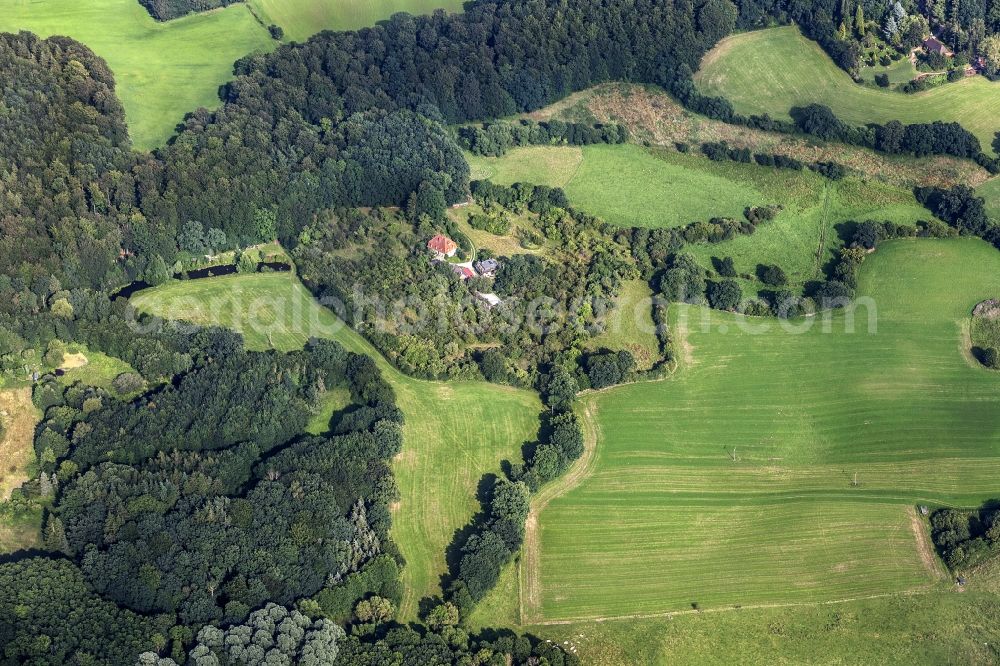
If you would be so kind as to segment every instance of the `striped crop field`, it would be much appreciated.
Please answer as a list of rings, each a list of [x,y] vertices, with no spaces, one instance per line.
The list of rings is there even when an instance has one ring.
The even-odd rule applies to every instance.
[[[978,367],[968,356],[965,333],[971,308],[981,300],[1000,295],[1000,253],[980,240],[920,240],[887,242],[862,267],[859,292],[865,297],[853,317],[845,311],[782,325],[772,320],[746,320],[693,306],[672,306],[672,333],[681,366],[674,378],[632,385],[586,396],[581,410],[589,419],[592,448],[580,475],[571,474],[537,516],[520,587],[524,623],[665,614],[670,612],[852,599],[926,588],[944,575],[915,506],[971,506],[996,495],[1000,466],[1000,375]]]

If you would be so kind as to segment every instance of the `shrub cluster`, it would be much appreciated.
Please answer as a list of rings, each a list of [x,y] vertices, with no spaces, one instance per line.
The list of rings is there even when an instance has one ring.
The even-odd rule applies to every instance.
[[[792,157],[780,154],[768,154],[752,153],[749,148],[733,148],[724,142],[706,142],[701,145],[701,149],[704,154],[714,161],[732,161],[744,163],[754,162],[759,165],[792,170],[802,170],[806,164]],[[833,180],[838,180],[846,176],[846,167],[834,162],[816,162],[808,165],[810,169]]]
[[[523,119],[517,122],[503,121],[496,121],[475,125],[462,126],[458,130],[458,139],[461,146],[474,154],[490,156],[503,156],[510,148],[531,145],[567,144],[571,145],[616,144],[625,143],[628,139],[628,130],[621,124],[590,124],[567,122],[556,119],[539,122],[528,119]]]
[[[1000,510],[995,503],[988,503],[977,510],[971,511],[948,509],[941,509],[934,512],[931,516],[932,538],[945,562],[953,569],[969,569],[1000,553]]]

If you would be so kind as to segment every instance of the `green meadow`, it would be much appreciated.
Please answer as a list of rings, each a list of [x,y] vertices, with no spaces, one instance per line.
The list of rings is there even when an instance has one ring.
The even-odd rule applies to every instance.
[[[535,393],[478,382],[430,382],[406,377],[393,368],[362,336],[339,321],[331,311],[321,306],[292,273],[266,273],[228,276],[192,281],[175,281],[136,294],[131,301],[137,309],[171,319],[180,319],[201,325],[226,326],[242,332],[249,349],[273,348],[285,351],[301,348],[311,336],[336,339],[348,350],[372,356],[396,390],[398,403],[405,415],[404,449],[393,464],[401,498],[394,508],[393,538],[407,562],[403,576],[406,589],[400,619],[414,619],[420,598],[441,593],[440,576],[446,572],[445,551],[456,531],[466,525],[479,507],[475,494],[483,474],[499,472],[502,459],[519,460],[522,445],[536,438],[542,406]],[[311,432],[323,432],[322,418],[347,403],[347,396],[334,392],[309,427]]]
[[[779,27],[735,35],[723,40],[705,56],[695,78],[702,93],[727,97],[739,112],[746,114],[768,113],[775,117],[787,118],[789,108],[814,102],[827,105],[843,120],[856,125],[897,120],[906,123],[942,121],[959,123],[978,137],[984,149],[989,152],[995,131],[1000,130],[1000,117],[994,112],[1000,102],[1000,85],[978,76],[911,95],[857,84],[826,55],[817,44],[804,37],[796,27]]]
[[[250,6],[266,25],[277,24],[283,28],[286,40],[304,41],[321,30],[353,30],[372,25],[397,13],[404,12],[416,15],[429,13],[438,8],[454,12],[462,11],[463,0],[350,0],[346,2],[339,0],[250,0]]]
[[[980,240],[901,240],[885,244],[862,267],[859,293],[868,298],[853,315],[843,312],[781,325],[775,320],[750,320],[693,306],[672,307],[672,334],[681,368],[668,380],[620,387],[585,397],[582,407],[596,444],[583,472],[540,512],[536,552],[527,552],[522,561],[537,564],[537,574],[522,571],[522,612],[525,624],[692,612],[853,599],[937,588],[945,576],[914,506],[972,506],[996,495],[1000,456],[1000,377],[977,366],[967,355],[962,334],[973,305],[1000,292],[1000,253]]]
[[[776,263],[782,266],[793,282],[800,283],[820,277],[821,267],[833,257],[833,250],[842,244],[838,228],[843,222],[876,219],[911,225],[930,216],[907,189],[885,183],[851,177],[834,183],[810,171],[792,171],[732,162],[714,162],[699,154],[681,154],[671,149],[618,145],[525,147],[516,149],[497,159],[469,156],[474,178],[488,178],[498,183],[528,182],[563,187],[573,205],[616,225],[648,227],[677,227],[693,221],[722,217],[742,218],[745,207],[780,203],[784,208],[773,221],[761,225],[753,235],[737,237],[722,243],[689,245],[683,250],[696,256],[708,268],[712,257],[733,256],[738,273],[752,275],[758,263]]]
[[[118,95],[124,105],[133,144],[138,149],[149,150],[164,144],[187,113],[201,106],[212,108],[219,104],[218,87],[232,77],[233,62],[250,52],[272,49],[276,44],[243,4],[165,22],[156,22],[136,0],[0,0],[0,31],[16,32],[24,29],[42,36],[65,35],[82,42],[107,61],[115,76]]]
[[[704,158],[665,153],[659,156],[639,145],[614,145],[525,147],[512,150],[501,158],[469,157],[474,178],[488,178],[502,185],[520,181],[562,187],[575,205],[612,223],[625,226],[672,227],[716,216],[740,216],[745,206],[769,203],[763,191],[753,183],[741,181],[706,165],[691,169],[691,163],[708,162]]]

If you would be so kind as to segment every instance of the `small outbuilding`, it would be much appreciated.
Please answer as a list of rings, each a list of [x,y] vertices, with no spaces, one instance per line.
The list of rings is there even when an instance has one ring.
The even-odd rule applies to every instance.
[[[457,253],[458,245],[453,240],[439,233],[429,240],[427,244],[428,249],[435,253],[435,255],[443,257],[452,257]]]
[[[476,291],[475,296],[484,303],[489,310],[499,305],[503,302],[495,293],[483,293]]]
[[[926,516],[929,514],[929,510],[927,506],[925,505],[920,505],[919,508],[921,515]]]

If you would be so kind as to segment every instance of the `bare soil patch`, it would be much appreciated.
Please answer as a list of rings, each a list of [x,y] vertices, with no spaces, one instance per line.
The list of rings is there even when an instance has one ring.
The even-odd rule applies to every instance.
[[[32,444],[34,431],[38,418],[37,412],[31,401],[31,388],[0,390],[0,418],[4,426],[4,433],[0,443],[0,500],[5,500],[9,498],[12,490],[19,487],[28,477],[26,469],[33,456]]]
[[[66,371],[82,367],[88,364],[88,358],[82,353],[65,353],[63,362],[60,366],[60,369]]]
[[[933,579],[945,579],[946,573],[935,555],[933,546],[926,526],[913,507],[907,507],[907,513],[910,519],[910,525],[915,537],[917,549],[922,563]]]

